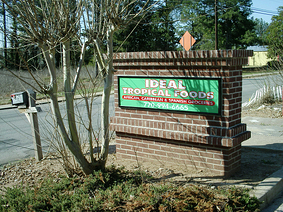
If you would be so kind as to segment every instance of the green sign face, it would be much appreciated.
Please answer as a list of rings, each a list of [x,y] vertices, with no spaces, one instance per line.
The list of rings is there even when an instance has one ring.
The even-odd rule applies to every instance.
[[[221,100],[220,96],[221,86],[221,78],[177,78],[155,77],[151,78],[139,77],[121,77],[118,77],[119,107],[142,108],[160,110],[202,113],[206,113],[220,115],[221,113]]]

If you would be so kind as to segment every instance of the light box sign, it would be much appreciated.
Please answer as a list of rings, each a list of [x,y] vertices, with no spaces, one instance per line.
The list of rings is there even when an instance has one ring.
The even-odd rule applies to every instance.
[[[160,110],[184,112],[205,113],[219,115],[221,114],[221,78],[184,78],[150,77],[128,77],[120,76],[118,79],[119,105],[120,107],[141,108]]]

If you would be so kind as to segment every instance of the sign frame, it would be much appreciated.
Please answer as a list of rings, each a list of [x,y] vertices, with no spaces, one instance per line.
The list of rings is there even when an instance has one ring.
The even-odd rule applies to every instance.
[[[118,80],[118,106],[122,108],[129,109],[145,110],[154,111],[159,111],[175,113],[181,113],[196,114],[211,115],[222,116],[222,104],[223,100],[222,91],[222,78],[218,77],[171,77],[165,76],[167,77],[153,76],[117,76]],[[203,81],[204,80],[208,81],[212,80],[217,81],[218,85],[218,99],[214,101],[217,102],[218,108],[217,112],[212,113],[214,112],[194,111],[178,110],[157,108],[139,107],[123,105],[121,99],[121,92],[122,92],[120,79],[124,79],[122,78],[126,78],[130,79],[132,78],[153,79],[166,79],[179,80],[177,79],[184,80],[199,80]]]

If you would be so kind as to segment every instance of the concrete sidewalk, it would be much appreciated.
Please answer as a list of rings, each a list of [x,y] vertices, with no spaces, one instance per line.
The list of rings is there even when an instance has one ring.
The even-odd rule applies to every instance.
[[[243,142],[242,145],[244,147],[259,148],[267,150],[282,151],[283,153],[283,118],[272,118],[250,117],[243,117],[242,122],[247,124],[247,129],[252,132],[251,134],[251,138]],[[260,183],[250,194],[256,196],[260,201],[264,201],[260,208],[267,212],[278,211],[282,211],[283,205],[283,198],[277,200],[277,206],[273,210],[273,203],[276,199],[282,195],[283,189],[283,166],[281,169],[271,175]]]
[[[247,130],[252,131],[251,138],[247,140],[242,143],[242,146],[250,147],[267,149],[272,150],[277,150],[283,151],[283,118],[270,118],[252,117],[248,117],[248,116],[242,118],[242,123],[248,124],[247,125]]]

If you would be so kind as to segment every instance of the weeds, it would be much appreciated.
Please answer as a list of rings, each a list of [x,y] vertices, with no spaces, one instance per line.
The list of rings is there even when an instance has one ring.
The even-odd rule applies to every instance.
[[[255,198],[251,198],[247,190],[232,188],[225,190],[219,188],[215,189],[194,185],[178,186],[172,183],[150,183],[151,177],[143,173],[141,179],[141,173],[135,173],[129,172],[122,168],[109,167],[105,172],[98,171],[85,178],[79,177],[68,178],[62,177],[58,179],[50,178],[43,181],[33,188],[16,187],[7,189],[5,195],[0,196],[0,211],[257,211],[259,207],[259,201]]]

